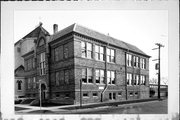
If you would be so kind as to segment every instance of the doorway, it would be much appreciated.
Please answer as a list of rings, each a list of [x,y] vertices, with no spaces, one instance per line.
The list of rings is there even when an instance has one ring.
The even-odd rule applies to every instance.
[[[46,88],[45,84],[41,84],[41,99],[44,100],[46,99]]]

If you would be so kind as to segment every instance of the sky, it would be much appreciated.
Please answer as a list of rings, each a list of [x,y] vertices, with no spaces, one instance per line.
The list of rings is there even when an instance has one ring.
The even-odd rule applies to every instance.
[[[136,46],[147,54],[151,56],[149,63],[149,71],[150,79],[155,78],[157,79],[157,72],[155,69],[155,63],[158,61],[151,61],[158,58],[158,50],[151,50],[158,47],[154,43],[160,43],[165,46],[161,49],[161,77],[168,78],[168,10],[65,10],[47,11],[49,10],[43,11],[29,11],[14,11],[14,42],[19,40],[38,26],[40,21],[44,24],[42,25],[51,35],[53,32],[53,24],[58,24],[58,30],[63,29],[75,23],[85,26],[91,29],[110,36]],[[165,80],[162,84],[167,81]]]

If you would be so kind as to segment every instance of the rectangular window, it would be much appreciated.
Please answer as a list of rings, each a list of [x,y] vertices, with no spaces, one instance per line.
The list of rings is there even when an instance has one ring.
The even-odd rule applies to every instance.
[[[136,67],[136,57],[134,55],[133,58],[134,67]]]
[[[113,71],[107,71],[107,83],[110,84],[115,84],[115,72]]]
[[[105,60],[104,57],[105,59],[104,52],[104,47],[100,47],[100,61],[105,61]]]
[[[34,64],[33,61],[34,63],[33,58],[31,58],[26,60],[25,61],[25,70],[30,70],[34,68]]]
[[[97,45],[95,45],[95,58],[96,60],[105,61],[104,51],[104,47]]]
[[[116,93],[114,92],[111,93],[110,91],[109,96],[110,101],[111,100],[115,100],[116,98]]]
[[[138,92],[133,93],[136,95],[134,96],[138,96]]]
[[[140,67],[141,69],[145,69],[146,64],[145,63],[145,59],[144,58],[140,58]]]
[[[65,59],[68,58],[69,51],[68,46],[68,44],[64,45],[64,57]]]
[[[97,69],[96,72],[96,83],[100,84],[104,84],[104,78],[105,80],[104,75],[104,70]]]
[[[29,70],[33,69],[32,68],[32,61],[33,63],[32,58],[31,58],[27,61],[29,61]]]
[[[45,75],[45,66],[46,68],[45,63],[45,52],[44,52],[40,54],[40,75]]]
[[[140,78],[140,84],[142,85],[146,85],[146,80],[145,75],[141,75]]]
[[[109,98],[111,101],[112,97],[112,93],[109,93]]]
[[[92,70],[91,68],[87,68],[87,82],[89,83],[93,83],[93,79]]]
[[[89,97],[88,93],[83,93],[83,97]]]
[[[54,49],[54,53],[55,61],[59,61],[59,47],[58,47]]]
[[[135,76],[138,76],[134,74],[133,76],[134,78],[134,85],[137,85],[137,77]]]
[[[82,42],[81,40],[81,51],[82,57],[86,57],[86,46],[85,42]]]
[[[99,50],[99,46],[95,45],[95,59],[98,60],[100,59]]]
[[[69,70],[65,70],[65,79],[64,77],[65,80],[65,84],[69,84]]]
[[[100,84],[104,84],[104,70],[100,70]]]
[[[60,79],[59,84],[62,85],[64,84],[64,71],[62,71],[64,70],[60,71],[60,78],[59,81]]]
[[[100,70],[96,70],[96,83],[100,83]]]
[[[37,85],[36,81],[36,77],[33,77],[33,87],[35,90],[36,87],[36,83]]]
[[[87,83],[87,82],[86,69],[82,69],[82,81],[83,83]]]
[[[139,57],[136,57],[136,67],[139,67]]]
[[[97,92],[94,92],[93,95],[93,97],[98,97],[98,96]]]
[[[113,98],[115,101],[116,97],[116,93],[113,93]]]
[[[92,58],[92,44],[87,42],[87,58]]]
[[[17,82],[18,90],[22,90],[22,85],[21,87],[22,81],[21,80],[17,80]]]
[[[134,67],[139,67],[139,57],[134,56],[133,58],[134,62]]]
[[[28,89],[32,88],[31,87],[31,78],[28,78]]]
[[[115,50],[107,48],[107,62],[115,62]]]
[[[132,85],[133,81],[132,83],[132,74],[131,73],[127,73],[127,85]]]
[[[133,96],[133,92],[129,92],[129,96]]]
[[[126,56],[127,62],[127,66],[131,67],[132,65],[132,55],[128,54]]]
[[[90,43],[81,41],[81,53],[82,55],[81,56],[85,58],[92,58],[92,44]]]
[[[140,85],[139,79],[139,75],[136,75],[136,81],[137,83],[135,84]]]
[[[25,71],[27,71],[28,65],[28,63],[26,59],[24,63],[25,67]]]
[[[33,58],[33,68],[35,68],[35,62],[36,62],[35,58]]]
[[[56,86],[59,86],[59,83],[60,79],[59,81],[60,75],[59,77],[59,72],[56,72],[55,75],[55,82]]]
[[[122,96],[122,92],[118,92],[118,96]]]

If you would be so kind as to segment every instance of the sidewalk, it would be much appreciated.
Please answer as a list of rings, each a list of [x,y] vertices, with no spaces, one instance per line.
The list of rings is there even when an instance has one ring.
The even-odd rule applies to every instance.
[[[55,113],[66,113],[71,112],[82,111],[87,110],[85,111],[92,109],[90,110],[95,109],[103,109],[108,108],[114,106],[119,106],[128,108],[127,107],[129,106],[141,103],[157,101],[159,99],[146,99],[142,100],[135,100],[121,101],[111,102],[95,103],[87,104],[83,104],[81,108],[80,105],[71,105],[61,106],[45,107],[41,107],[41,110],[44,111],[51,111]],[[28,108],[24,110],[19,110],[15,112],[17,113],[27,113],[35,111],[39,111],[40,109],[40,107],[34,106],[24,105],[18,104],[20,105],[15,105],[15,107],[24,108]]]

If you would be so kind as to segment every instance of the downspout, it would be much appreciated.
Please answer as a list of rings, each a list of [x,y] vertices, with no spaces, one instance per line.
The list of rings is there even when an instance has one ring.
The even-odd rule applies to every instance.
[[[109,42],[105,48],[105,52],[104,50],[105,54],[105,86],[101,94],[101,102],[103,102],[104,94],[108,87],[107,78],[107,52],[106,54],[107,47],[109,44]]]
[[[127,52],[125,50],[125,84],[126,96],[126,100],[128,100],[127,93],[128,95],[127,88]]]
[[[50,36],[46,36],[46,41],[47,39],[46,46],[47,51],[46,49],[47,53],[47,74],[48,84],[47,88],[48,86],[48,93],[47,91],[48,96],[48,100],[51,99],[51,93],[52,95],[51,90],[51,83],[50,78],[51,80],[50,75],[50,69],[51,57],[50,52],[51,54],[49,43],[48,43],[50,40]]]

